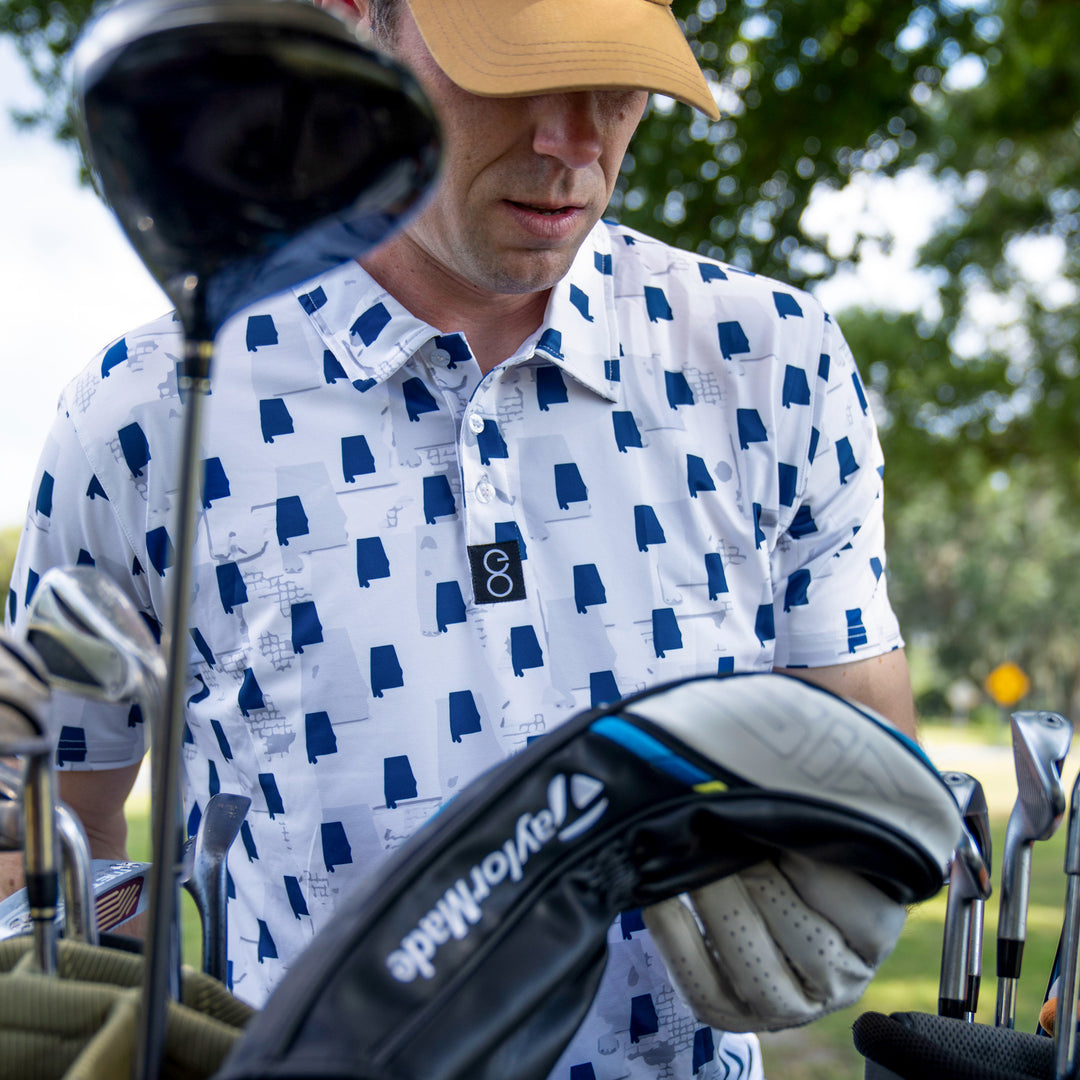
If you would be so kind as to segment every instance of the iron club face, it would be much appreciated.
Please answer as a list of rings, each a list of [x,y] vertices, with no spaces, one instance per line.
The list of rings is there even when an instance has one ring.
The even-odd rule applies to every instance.
[[[1021,968],[1028,908],[1032,846],[1036,841],[1048,839],[1058,828],[1067,804],[1059,770],[1071,744],[1072,724],[1055,712],[1015,712],[1012,717],[1012,737],[1018,787],[1018,795],[1008,822],[1001,864],[1001,895],[998,923],[997,963],[998,987],[996,1022],[998,1026],[1012,1027],[1015,1020],[1015,991]]]
[[[73,76],[87,156],[100,189],[144,263],[174,303],[189,340],[210,341],[225,319],[246,305],[356,257],[395,230],[434,180],[438,161],[438,134],[433,114],[414,80],[402,69],[361,44],[353,29],[323,9],[295,0],[125,0],[105,10],[80,41],[74,55]]]
[[[985,794],[979,781],[969,774],[955,771],[942,774],[942,779],[953,793],[964,821],[964,830],[952,861],[944,931],[939,996],[939,1015],[959,1018],[972,1017],[976,1009],[981,970],[982,928],[983,904],[990,894],[991,839]]]
[[[25,880],[34,939],[35,959],[39,970],[48,975],[56,970],[56,919],[59,885],[56,850],[55,779],[52,763],[52,743],[48,735],[46,713],[50,692],[42,664],[31,649],[19,645],[0,634],[0,754],[21,755],[25,761],[21,811]],[[5,831],[12,831],[12,823],[8,820]]]
[[[241,827],[252,800],[246,796],[220,792],[208,800],[196,837],[193,864],[190,875],[184,884],[194,899],[202,922],[203,940],[202,959],[203,971],[225,983],[227,975],[227,937],[226,864],[228,853]]]
[[[144,707],[152,706],[165,676],[164,663],[151,633],[128,598],[111,579],[94,567],[51,568],[42,577],[32,599],[27,628],[27,641],[43,659],[53,686],[79,695],[107,701],[139,700]]]

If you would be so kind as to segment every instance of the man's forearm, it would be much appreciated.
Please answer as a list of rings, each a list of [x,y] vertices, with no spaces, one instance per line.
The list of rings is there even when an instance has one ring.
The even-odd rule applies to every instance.
[[[0,899],[4,899],[24,886],[23,857],[21,851],[0,853]]]

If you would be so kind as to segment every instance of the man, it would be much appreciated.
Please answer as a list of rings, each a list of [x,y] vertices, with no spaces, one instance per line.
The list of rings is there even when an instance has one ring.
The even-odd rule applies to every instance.
[[[356,2],[385,47],[413,69],[439,112],[447,147],[442,184],[406,230],[360,260],[244,311],[222,331],[204,438],[203,516],[198,527],[185,759],[190,831],[215,790],[242,792],[254,801],[229,867],[237,896],[229,911],[231,983],[238,996],[259,1005],[344,893],[478,773],[583,709],[690,674],[786,668],[872,706],[910,733],[914,718],[901,638],[885,594],[879,445],[853,361],[839,331],[810,296],[599,222],[650,89],[677,97],[715,116],[715,104],[666,3],[650,0],[377,0]],[[41,462],[40,479],[14,574],[8,614],[18,628],[38,577],[48,566],[93,561],[122,583],[153,625],[161,622],[170,572],[167,541],[180,413],[173,374],[179,330],[168,318],[117,341],[68,388]],[[755,1038],[701,1031],[676,997],[644,931],[613,928],[608,971],[591,1013],[553,1073],[563,1078],[762,1076]],[[139,715],[65,700],[58,730],[63,795],[84,817],[98,856],[123,854],[123,807],[146,743]]]

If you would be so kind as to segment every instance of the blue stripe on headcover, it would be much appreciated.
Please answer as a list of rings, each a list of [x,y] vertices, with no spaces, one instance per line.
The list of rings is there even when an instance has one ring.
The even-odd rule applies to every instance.
[[[894,729],[894,733],[901,742],[927,765],[936,772],[938,771],[937,766],[935,766],[922,747],[910,737],[901,731]]]
[[[599,719],[590,726],[591,731],[614,742],[678,780],[691,786],[712,781],[714,777],[679,756],[667,746],[625,720],[610,716]]]

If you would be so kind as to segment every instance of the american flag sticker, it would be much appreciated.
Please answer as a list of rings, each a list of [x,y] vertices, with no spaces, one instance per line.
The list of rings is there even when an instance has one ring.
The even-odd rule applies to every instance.
[[[111,929],[129,919],[139,912],[145,878],[141,876],[121,883],[106,891],[97,898],[95,907],[99,929],[103,931]]]

